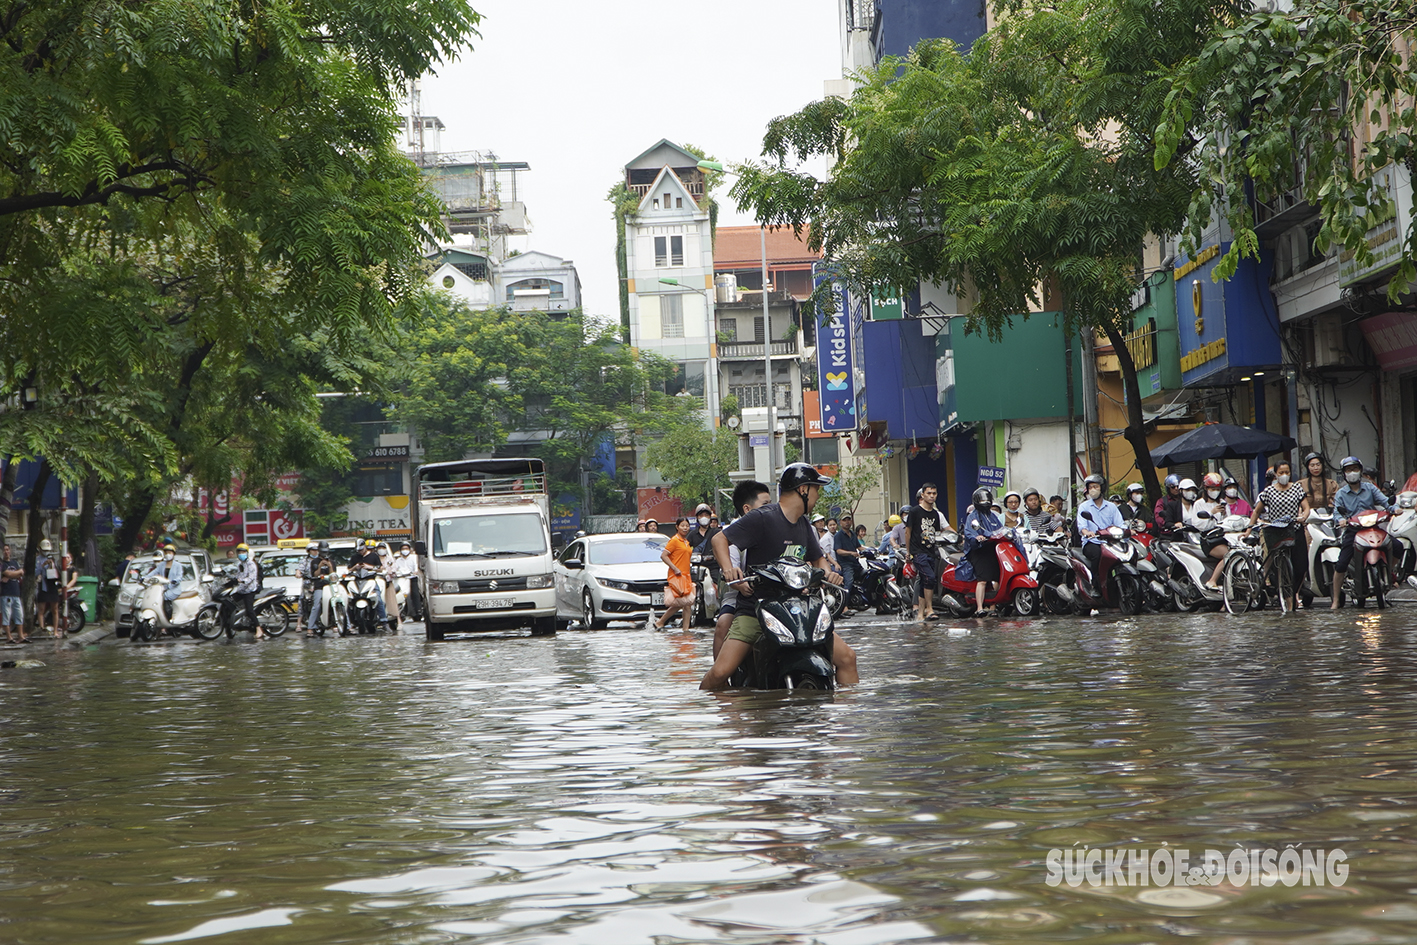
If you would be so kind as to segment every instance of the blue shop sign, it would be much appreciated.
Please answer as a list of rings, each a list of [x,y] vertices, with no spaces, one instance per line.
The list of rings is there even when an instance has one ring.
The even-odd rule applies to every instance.
[[[856,400],[849,298],[845,286],[838,284],[834,286],[836,309],[828,324],[819,328],[817,335],[817,356],[820,393],[821,429],[823,433],[847,432],[857,430]]]
[[[1277,311],[1268,287],[1269,259],[1242,259],[1233,278],[1219,283],[1212,281],[1213,270],[1230,246],[1229,242],[1202,248],[1193,258],[1185,259],[1174,269],[1181,374],[1183,387],[1234,383],[1243,374],[1256,368],[1277,367],[1282,363]]]

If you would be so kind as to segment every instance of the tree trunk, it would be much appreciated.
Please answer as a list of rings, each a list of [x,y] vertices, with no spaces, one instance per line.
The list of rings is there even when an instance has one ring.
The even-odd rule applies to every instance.
[[[22,586],[22,597],[26,611],[26,624],[32,633],[37,630],[34,620],[35,609],[34,598],[36,580],[34,572],[39,543],[42,538],[42,510],[43,494],[51,475],[51,470],[47,460],[42,457],[28,503],[28,534],[23,562],[24,576]]]
[[[1161,497],[1161,488],[1147,443],[1141,397],[1136,367],[1124,336],[1114,324],[1108,322],[1103,328],[1112,345],[1120,367],[1124,386],[1128,420],[1128,424],[1124,431],[1124,436],[1133,448],[1136,464],[1147,492],[1149,505],[1154,503]]]
[[[0,544],[8,540],[8,529],[12,512],[14,491],[16,486],[20,461],[18,457],[11,455],[6,463],[3,474],[0,478]]]

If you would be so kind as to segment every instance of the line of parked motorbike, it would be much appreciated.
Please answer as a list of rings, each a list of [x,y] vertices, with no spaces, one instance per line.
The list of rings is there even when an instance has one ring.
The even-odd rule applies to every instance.
[[[147,642],[163,636],[185,636],[205,640],[234,637],[237,632],[256,631],[235,593],[237,579],[226,571],[201,575],[200,584],[209,585],[210,597],[191,587],[172,600],[170,615],[163,605],[168,579],[157,575],[147,577],[135,606],[130,638],[134,642]],[[385,593],[385,579],[373,568],[356,568],[333,579],[323,586],[315,633],[323,637],[328,631],[343,635],[376,633],[383,629],[377,617],[378,603]],[[258,626],[265,635],[278,638],[308,613],[299,597],[289,595],[279,588],[266,588],[256,593],[252,609]],[[406,577],[395,581],[401,619],[422,619],[406,608],[410,588]],[[306,609],[314,602],[306,600]]]
[[[1180,528],[1182,539],[1153,537],[1141,522],[1102,530],[1100,562],[1097,569],[1064,532],[999,534],[982,541],[996,556],[1000,576],[984,606],[1001,616],[1067,615],[1114,609],[1128,615],[1146,612],[1247,611],[1273,607],[1288,609],[1292,597],[1309,607],[1315,598],[1330,599],[1342,535],[1328,510],[1313,510],[1303,525],[1290,521],[1263,522],[1251,531],[1247,517],[1231,516],[1219,521],[1204,512],[1198,518],[1204,524]],[[1388,605],[1388,592],[1395,578],[1417,588],[1417,491],[1399,494],[1394,513],[1376,510],[1355,517],[1354,558],[1339,593],[1341,603]],[[862,550],[859,571],[850,591],[823,582],[817,590],[836,620],[848,609],[886,615],[913,613],[919,588],[903,551]],[[957,617],[975,614],[975,582],[957,578],[963,543],[958,534],[950,530],[938,538],[939,575],[935,602]],[[1307,538],[1309,579],[1295,587],[1287,558],[1303,527]],[[1222,543],[1229,547],[1219,586],[1209,584],[1218,562],[1204,550]],[[713,586],[706,561],[696,561],[695,581],[705,591]],[[1396,539],[1397,561],[1388,561],[1388,537]]]

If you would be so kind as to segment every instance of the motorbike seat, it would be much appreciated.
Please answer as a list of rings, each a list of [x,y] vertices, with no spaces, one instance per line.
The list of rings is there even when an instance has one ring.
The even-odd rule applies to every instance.
[[[180,592],[175,599],[178,600],[190,599],[200,597],[200,592],[196,589],[191,589]]]
[[[948,565],[957,566],[960,561],[964,556],[962,553],[956,553],[943,556]]]
[[[1080,548],[1076,547],[1070,547],[1068,551],[1069,557],[1078,561],[1090,567],[1090,562]]]

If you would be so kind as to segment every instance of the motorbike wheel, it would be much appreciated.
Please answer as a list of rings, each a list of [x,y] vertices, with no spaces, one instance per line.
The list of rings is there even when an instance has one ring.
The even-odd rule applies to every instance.
[[[78,601],[72,599],[66,603],[66,619],[67,633],[80,633],[85,629],[87,617],[86,613]]]
[[[199,638],[208,641],[218,639],[222,633],[222,628],[219,618],[219,611],[217,607],[208,606],[198,612],[194,625],[195,635]]]
[[[829,608],[833,620],[837,619],[845,608],[846,604],[846,596],[843,590],[837,585],[822,583],[822,592],[826,606]]]
[[[1388,605],[1386,594],[1388,582],[1388,577],[1384,563],[1378,563],[1368,567],[1369,577],[1368,582],[1378,609],[1385,609]]]
[[[1038,596],[1036,588],[1017,588],[1012,596],[1012,606],[1016,615],[1022,617],[1031,617],[1038,611]]]
[[[1141,612],[1142,602],[1142,595],[1140,586],[1133,575],[1125,573],[1119,573],[1116,577],[1119,609],[1124,616],[1133,616]]]
[[[788,678],[789,687],[795,690],[818,691],[831,691],[835,688],[828,677],[816,674],[808,674],[804,673]]]
[[[276,602],[271,602],[256,609],[256,616],[257,622],[265,634],[272,637],[279,637],[288,631],[290,623],[290,613]]]
[[[1068,615],[1073,613],[1073,605],[1059,594],[1054,586],[1045,584],[1042,588],[1042,600],[1044,608],[1051,613],[1057,615]]]
[[[1223,600],[1226,611],[1232,615],[1243,614],[1250,609],[1255,599],[1258,581],[1253,560],[1248,555],[1242,554],[1233,554],[1222,569]]]
[[[130,642],[146,642],[150,637],[150,629],[146,621],[139,619],[135,619],[130,630]]]
[[[882,595],[881,604],[877,612],[883,615],[903,613],[903,597],[898,586],[892,580],[886,584]]]

